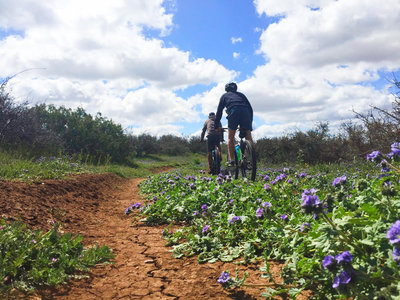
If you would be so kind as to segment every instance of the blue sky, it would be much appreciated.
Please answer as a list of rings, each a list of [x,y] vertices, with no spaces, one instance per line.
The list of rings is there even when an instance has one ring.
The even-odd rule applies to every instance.
[[[397,0],[371,0],[367,2],[360,0],[208,0],[132,0],[110,1],[78,0],[62,1],[0,0],[0,77],[6,77],[30,69],[12,79],[9,85],[16,100],[61,105],[73,108],[81,107],[93,114],[99,111],[105,116],[121,124],[134,134],[148,133],[156,135],[173,134],[188,136],[198,134],[209,111],[215,111],[226,82],[234,80],[248,97],[255,111],[253,135],[257,138],[277,136],[297,130],[307,130],[320,121],[329,122],[332,131],[337,130],[341,123],[354,117],[353,110],[363,112],[374,106],[389,108],[393,100],[386,78],[393,72],[399,75],[400,55],[397,42],[400,38],[400,7]]]
[[[184,51],[189,51],[192,58],[214,59],[226,67],[239,73],[234,81],[241,81],[252,75],[257,66],[265,63],[267,59],[260,53],[256,54],[260,44],[261,30],[280,18],[274,17],[268,17],[257,13],[255,7],[251,1],[227,0],[216,1],[210,0],[199,1],[189,0],[178,0],[173,7],[166,6],[166,10],[174,14],[173,20],[174,26],[169,35],[160,38],[168,45],[175,46]],[[187,98],[201,92],[205,92],[216,83],[209,85],[196,85],[175,91],[178,96]],[[202,121],[189,124],[183,122],[175,124],[185,127],[184,134],[189,134],[198,130],[202,125]],[[148,32],[147,36],[151,37],[158,33]],[[216,107],[219,99],[215,99]],[[234,53],[239,56],[234,58]]]
[[[185,0],[181,0],[176,2],[176,8],[172,10],[174,12],[174,27],[170,35],[163,38],[167,45],[176,45],[179,49],[190,52],[193,57],[202,57],[208,59],[214,59],[223,65],[240,72],[240,75],[235,79],[239,81],[244,79],[251,74],[258,65],[265,63],[265,58],[260,54],[255,54],[260,45],[260,31],[276,19],[258,15],[252,2],[251,1],[227,0],[217,1],[207,0],[201,1]],[[239,58],[234,58],[233,53],[240,53]]]

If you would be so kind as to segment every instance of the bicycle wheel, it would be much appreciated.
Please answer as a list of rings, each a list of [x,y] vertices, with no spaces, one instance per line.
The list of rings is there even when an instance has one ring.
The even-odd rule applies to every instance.
[[[235,163],[234,172],[234,178],[237,179],[238,179],[239,171],[239,165],[238,156],[235,148],[234,154],[235,158],[234,156]]]
[[[256,177],[257,164],[256,163],[256,155],[254,145],[250,142],[246,140],[242,144],[241,142],[242,158],[240,167],[242,176],[245,178],[252,179],[250,180],[254,181]]]
[[[217,149],[213,149],[215,150],[212,150],[212,158],[211,173],[212,175],[216,175],[220,173],[220,159],[219,154]]]

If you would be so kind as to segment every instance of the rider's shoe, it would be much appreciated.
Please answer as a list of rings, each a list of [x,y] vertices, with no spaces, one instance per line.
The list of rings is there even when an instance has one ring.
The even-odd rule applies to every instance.
[[[226,162],[226,166],[231,167],[235,166],[235,160],[230,160]]]

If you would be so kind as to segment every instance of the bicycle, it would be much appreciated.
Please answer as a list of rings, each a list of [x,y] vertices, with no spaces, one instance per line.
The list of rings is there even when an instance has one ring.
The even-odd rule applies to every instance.
[[[235,149],[234,153],[235,157],[234,156],[235,165],[233,170],[233,174],[230,172],[236,180],[238,177],[240,172],[243,178],[252,179],[250,180],[255,181],[257,168],[256,153],[254,145],[249,141],[244,139],[246,133],[238,128],[240,141],[235,140]],[[227,159],[228,162],[228,156]]]

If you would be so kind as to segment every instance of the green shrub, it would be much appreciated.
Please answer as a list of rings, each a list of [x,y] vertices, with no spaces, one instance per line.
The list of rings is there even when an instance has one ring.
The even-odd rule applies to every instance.
[[[57,231],[57,223],[52,229],[47,232],[39,230],[35,231],[27,228],[24,224],[17,222],[8,224],[2,219],[0,227],[0,290],[4,293],[14,288],[26,291],[34,290],[37,286],[53,286],[67,281],[73,278],[80,278],[90,267],[102,262],[105,263],[114,257],[111,251],[107,246],[100,247],[97,245],[89,249],[85,249],[82,243],[82,236],[78,235],[73,237],[71,233],[62,234]]]

